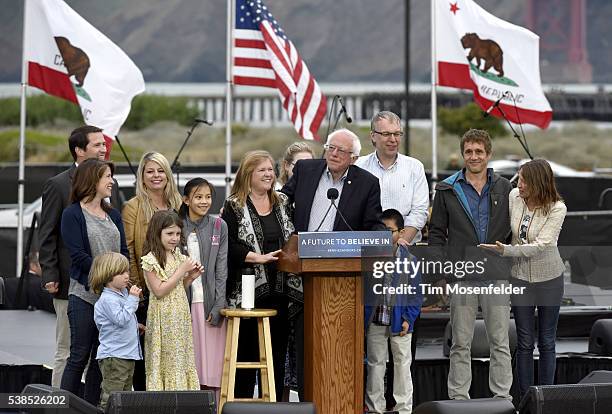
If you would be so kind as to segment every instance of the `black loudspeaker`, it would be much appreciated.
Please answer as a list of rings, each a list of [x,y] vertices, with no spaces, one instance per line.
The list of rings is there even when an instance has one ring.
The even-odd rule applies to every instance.
[[[612,384],[572,384],[570,385],[558,385],[536,386],[530,387],[528,391],[520,402],[519,409],[520,414],[610,414],[612,405]]]
[[[515,414],[515,408],[510,400],[494,398],[485,398],[483,399],[457,400],[435,401],[426,402],[418,406],[413,412],[413,414]]]
[[[308,402],[300,403],[277,403],[243,402],[228,402],[224,404],[221,414],[316,414],[316,409],[313,403]]]
[[[112,392],[109,398],[106,410],[106,414],[214,414],[215,412],[215,396],[213,391],[161,391],[157,392],[143,391],[124,391],[120,392]]]
[[[488,358],[490,355],[490,350],[484,320],[480,319],[476,319],[474,327],[474,333],[471,346],[471,354],[472,358]],[[443,354],[445,357],[449,357],[452,344],[452,331],[451,322],[449,321],[446,326],[444,331]],[[509,319],[509,344],[511,353],[513,353],[517,345],[517,340],[516,327],[514,319]]]
[[[27,409],[28,413],[61,414],[103,414],[103,411],[100,410],[86,401],[67,391],[43,384],[29,384],[24,387],[21,394],[47,394],[66,395],[67,398],[65,406],[53,408]]]
[[[588,352],[602,355],[612,356],[612,319],[598,319],[593,325],[591,329],[589,341]]]
[[[598,370],[593,371],[582,379],[578,384],[612,384],[612,371]]]

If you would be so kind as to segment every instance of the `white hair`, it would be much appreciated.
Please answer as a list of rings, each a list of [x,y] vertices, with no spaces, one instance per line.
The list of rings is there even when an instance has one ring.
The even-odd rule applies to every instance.
[[[337,135],[342,134],[349,136],[353,140],[352,149],[352,155],[356,157],[360,156],[361,147],[361,143],[358,136],[353,132],[345,128],[341,128],[330,133],[327,139],[326,145],[328,145],[332,138]]]

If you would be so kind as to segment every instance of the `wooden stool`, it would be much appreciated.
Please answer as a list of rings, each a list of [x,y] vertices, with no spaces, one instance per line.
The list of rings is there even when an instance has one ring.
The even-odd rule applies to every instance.
[[[218,412],[220,414],[224,404],[229,401],[261,401],[276,402],[275,383],[273,367],[272,348],[270,330],[269,317],[277,315],[277,311],[272,309],[255,309],[251,310],[237,309],[222,309],[220,313],[228,318],[228,323],[220,397]],[[240,323],[241,318],[258,318],[259,362],[237,362],[237,354]],[[242,398],[235,398],[234,393],[236,369],[261,369],[261,380],[259,384],[262,394],[262,399]]]

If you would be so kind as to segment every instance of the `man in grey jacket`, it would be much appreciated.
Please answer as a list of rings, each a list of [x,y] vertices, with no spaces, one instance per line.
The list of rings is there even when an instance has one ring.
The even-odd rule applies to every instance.
[[[480,244],[509,239],[510,235],[509,205],[508,198],[511,187],[510,181],[495,174],[487,166],[491,156],[491,142],[488,132],[481,130],[471,129],[462,136],[460,147],[466,167],[437,184],[429,230],[429,246],[444,246],[451,260],[466,260],[465,253]],[[480,304],[486,328],[490,347],[489,388],[495,397],[510,399],[510,390],[512,383],[512,372],[508,333],[509,317],[509,295],[465,294],[452,294],[451,301],[452,346],[450,352],[450,367],[448,379],[448,391],[450,399],[470,399],[469,390],[471,383],[471,345],[477,313]],[[462,286],[499,285],[502,281],[484,281],[454,281]],[[490,275],[490,270],[487,276],[502,279],[506,274]]]

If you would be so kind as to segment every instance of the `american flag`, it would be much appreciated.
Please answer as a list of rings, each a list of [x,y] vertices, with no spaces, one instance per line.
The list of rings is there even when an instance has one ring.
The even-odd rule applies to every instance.
[[[278,89],[284,107],[299,135],[306,139],[319,140],[318,129],[326,113],[326,100],[316,81],[299,55],[294,45],[287,37],[275,18],[261,0],[236,0],[236,17],[233,35],[234,39],[232,72],[234,84],[268,87]]]

